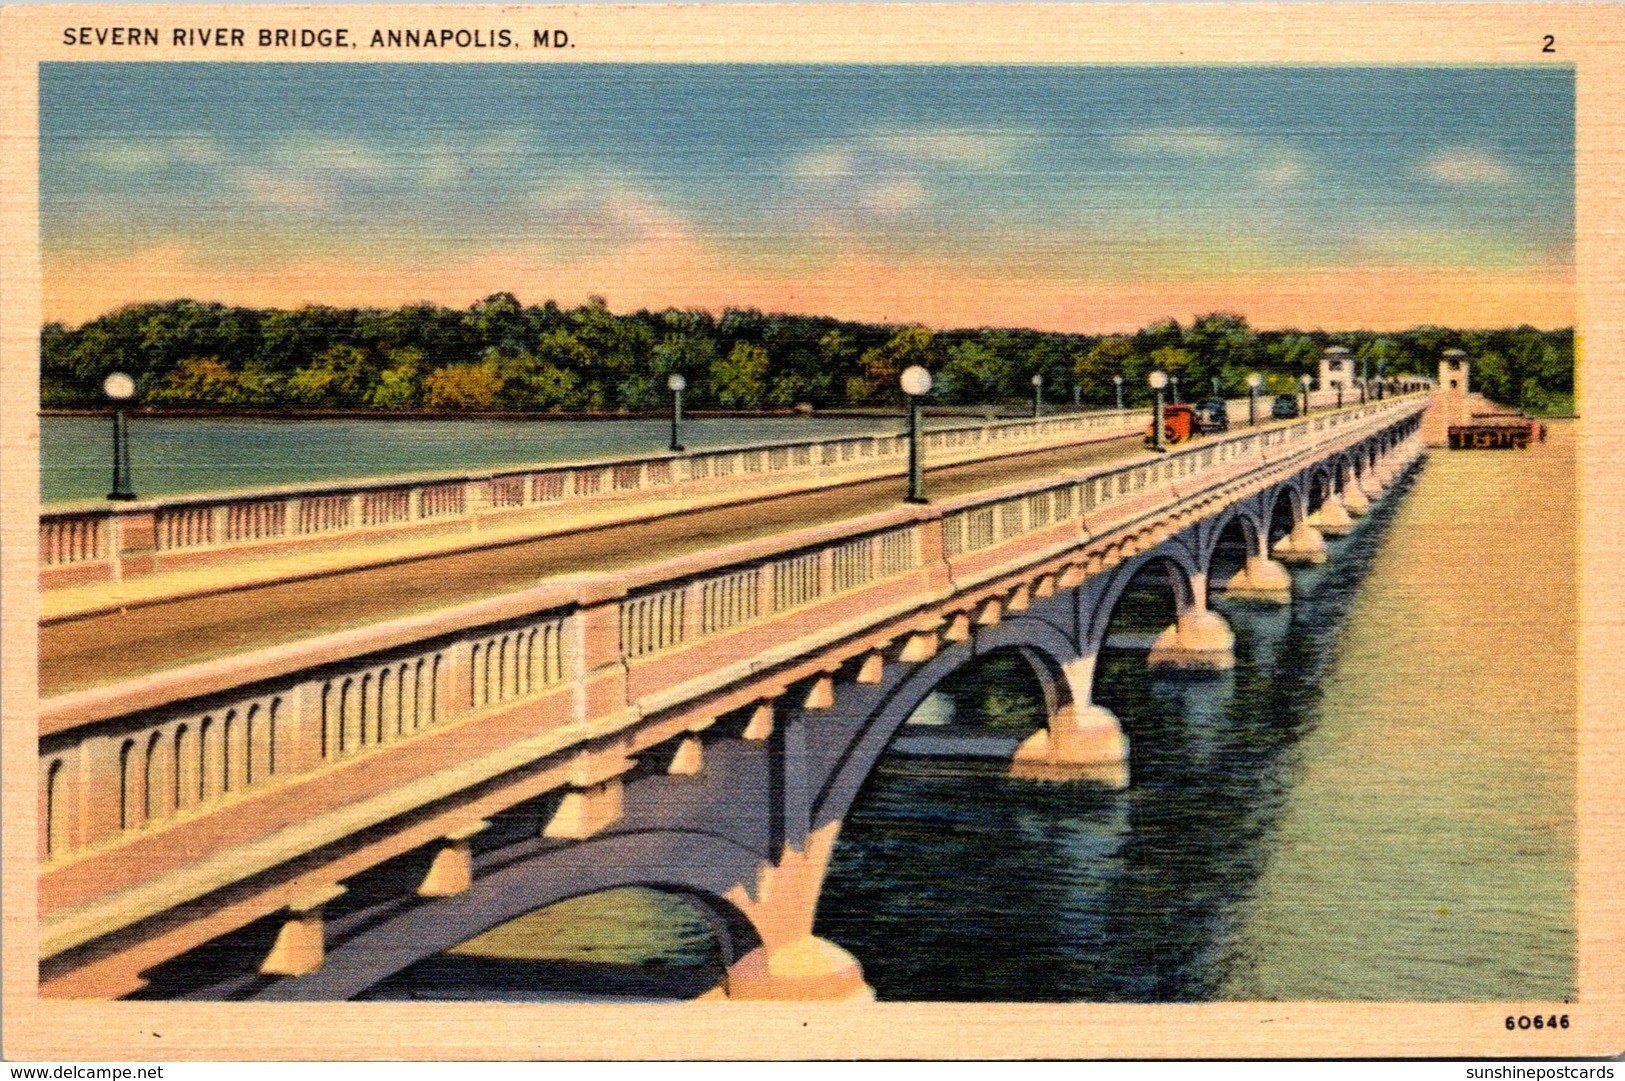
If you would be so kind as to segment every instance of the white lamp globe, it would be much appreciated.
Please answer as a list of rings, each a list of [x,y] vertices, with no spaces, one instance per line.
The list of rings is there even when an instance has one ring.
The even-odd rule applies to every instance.
[[[673,373],[668,378],[667,383],[668,389],[674,392],[682,392],[686,387],[686,379],[681,373]]]
[[[1259,373],[1255,372],[1249,374],[1246,381],[1249,387],[1256,390],[1263,384],[1263,378]]]
[[[1041,374],[1036,374],[1032,377],[1031,382],[1034,387],[1040,387],[1043,382],[1043,378]]]
[[[121,372],[113,372],[104,379],[102,388],[107,397],[116,401],[128,400],[134,396],[136,388],[134,380],[128,374]]]
[[[931,374],[923,366],[915,365],[909,367],[902,372],[900,378],[901,387],[904,393],[912,397],[920,397],[929,393],[932,387],[932,381]]]
[[[1148,375],[1148,382],[1152,388],[1158,390],[1164,389],[1168,383],[1168,377],[1166,373],[1160,370],[1155,370]]]
[[[1121,385],[1123,382],[1123,376],[1119,374],[1112,376],[1112,380],[1114,384]]]
[[[1309,374],[1305,374],[1300,377],[1301,383],[1306,390],[1309,388],[1313,380]]]

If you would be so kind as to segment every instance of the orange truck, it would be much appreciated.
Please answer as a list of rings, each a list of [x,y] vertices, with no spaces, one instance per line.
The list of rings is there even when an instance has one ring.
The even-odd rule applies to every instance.
[[[1196,429],[1195,411],[1191,405],[1181,404],[1165,404],[1163,412],[1164,424],[1163,445],[1176,445],[1190,438]],[[1145,445],[1150,446],[1154,445],[1153,424],[1148,424],[1145,435]]]

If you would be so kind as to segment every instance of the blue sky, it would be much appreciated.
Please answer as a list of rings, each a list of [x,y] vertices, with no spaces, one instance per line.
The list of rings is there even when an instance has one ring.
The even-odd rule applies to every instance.
[[[1152,319],[1179,305],[1233,307],[1263,322],[1405,324],[1439,305],[1438,322],[1572,322],[1574,82],[1570,67],[1290,68],[621,65],[193,64],[43,64],[41,74],[41,203],[48,314],[76,321],[153,290],[251,303],[373,303],[428,299],[459,304],[498,287],[568,302],[603,292],[614,306],[756,304],[924,322],[1064,324]]]

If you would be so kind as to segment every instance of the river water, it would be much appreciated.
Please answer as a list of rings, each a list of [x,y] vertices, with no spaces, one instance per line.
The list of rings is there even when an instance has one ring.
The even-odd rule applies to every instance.
[[[1550,441],[1524,452],[1435,452],[1346,538],[1330,539],[1327,565],[1294,572],[1296,599],[1284,608],[1216,601],[1237,633],[1237,668],[1219,679],[1152,679],[1139,652],[1104,653],[1094,695],[1122,718],[1133,745],[1132,782],[1124,791],[1009,779],[1002,763],[886,756],[843,827],[820,905],[816,931],[853,952],[882,1000],[1191,1001],[1227,999],[1560,1000],[1575,989],[1576,498],[1574,426],[1553,423]],[[678,898],[626,889],[566,903],[516,921],[401,974],[369,998],[685,998],[717,983],[721,958],[705,922]],[[1034,724],[1039,714],[1032,687],[1008,664],[989,663],[946,684],[957,723]]]
[[[137,493],[150,496],[416,473],[467,470],[658,453],[669,445],[669,419],[568,420],[388,419],[277,420],[137,417],[130,418],[131,468]],[[111,480],[111,422],[107,417],[41,417],[41,490],[44,503],[103,498]],[[684,444],[694,450],[857,434],[896,434],[904,428],[901,417],[772,417],[686,418],[681,429]],[[971,424],[971,418],[931,417],[929,426]]]

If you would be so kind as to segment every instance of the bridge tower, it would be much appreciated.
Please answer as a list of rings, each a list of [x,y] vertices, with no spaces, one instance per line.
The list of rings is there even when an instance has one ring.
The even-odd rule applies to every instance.
[[[1469,375],[1470,363],[1467,359],[1465,352],[1459,349],[1447,349],[1442,355],[1439,365],[1439,376],[1438,389],[1444,393],[1464,397],[1469,393]]]
[[[1349,350],[1342,346],[1330,346],[1324,350],[1321,360],[1318,387],[1321,391],[1350,390],[1353,384],[1352,358]]]

